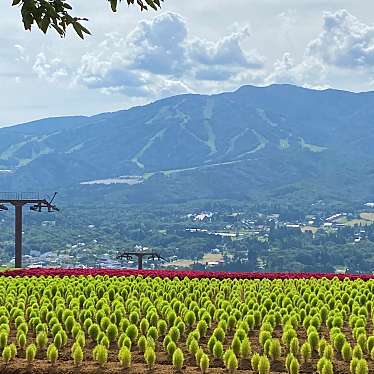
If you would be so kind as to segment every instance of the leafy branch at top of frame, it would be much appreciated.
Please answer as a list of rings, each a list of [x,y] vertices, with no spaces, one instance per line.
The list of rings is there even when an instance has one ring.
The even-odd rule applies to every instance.
[[[64,37],[69,26],[73,27],[73,28],[80,38],[84,39],[85,34],[91,34],[89,30],[82,24],[82,21],[88,21],[88,18],[72,16],[71,12],[73,9],[71,5],[66,1],[62,0],[12,0],[12,6],[19,6],[21,10],[22,21],[25,29],[31,31],[33,25],[36,25],[43,33],[47,33],[50,28],[54,29],[61,37]],[[141,11],[151,9],[158,10],[161,6],[161,2],[164,0],[107,0],[110,4],[112,11],[116,13],[119,3],[124,2],[130,5],[134,5],[139,7]]]

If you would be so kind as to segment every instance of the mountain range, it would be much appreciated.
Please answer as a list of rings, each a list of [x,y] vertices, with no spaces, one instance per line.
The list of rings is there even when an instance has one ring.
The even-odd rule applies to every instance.
[[[100,192],[118,194],[127,202],[182,201],[197,199],[230,199],[262,202],[280,199],[297,200],[335,199],[345,201],[358,201],[370,199],[374,192],[374,92],[356,93],[334,90],[313,90],[290,85],[273,85],[266,87],[243,86],[234,92],[211,95],[199,95],[191,94],[175,96],[146,105],[112,113],[105,113],[89,117],[82,116],[50,118],[0,129],[0,190],[49,190],[78,191],[86,196]]]

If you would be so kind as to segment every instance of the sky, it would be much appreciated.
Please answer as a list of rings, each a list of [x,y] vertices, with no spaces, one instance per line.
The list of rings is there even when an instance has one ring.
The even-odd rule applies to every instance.
[[[137,7],[128,7],[123,3],[116,14],[111,13],[107,0],[70,0],[74,15],[88,17],[87,26],[93,34],[82,41],[71,29],[66,38],[61,38],[51,30],[46,36],[35,28],[32,32],[23,31],[19,7],[11,7],[11,0],[0,2],[0,50],[0,127],[47,117],[71,115],[90,115],[142,105],[169,96],[185,93],[199,93],[208,94],[235,90],[245,84],[263,86],[275,83],[288,83],[316,89],[334,88],[357,92],[374,90],[374,1],[367,0],[165,0],[161,11],[140,12]]]

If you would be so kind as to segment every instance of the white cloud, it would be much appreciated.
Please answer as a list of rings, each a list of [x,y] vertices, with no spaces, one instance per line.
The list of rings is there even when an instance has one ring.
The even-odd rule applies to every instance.
[[[322,62],[315,58],[311,57],[305,57],[300,63],[296,63],[289,52],[285,52],[281,59],[278,59],[274,64],[273,70],[266,79],[266,83],[287,83],[294,84],[306,87],[322,88],[326,85],[327,71],[327,67]]]
[[[167,93],[171,95],[184,92],[193,92],[195,87],[201,88],[200,81],[212,81],[219,82],[231,80],[241,73],[243,69],[251,69],[256,70],[263,67],[264,59],[255,52],[247,53],[241,48],[241,41],[249,37],[249,27],[244,27],[214,42],[203,39],[189,38],[187,25],[184,19],[177,14],[168,12],[160,15],[149,21],[142,21],[126,36],[116,33],[108,34],[104,41],[100,43],[98,51],[86,53],[82,58],[74,81],[91,89],[99,89],[103,92],[110,93],[115,92],[130,96],[148,97],[153,98],[163,96]]]
[[[60,79],[65,78],[69,76],[67,69],[62,65],[62,61],[58,58],[53,58],[55,59],[48,60],[45,54],[42,52],[37,55],[34,63],[32,68],[39,78],[43,78],[49,82],[54,82]]]
[[[308,45],[307,54],[320,59],[324,62],[341,68],[372,67],[374,63],[374,25],[368,25],[360,21],[346,10],[343,9],[335,12],[325,12],[323,16],[323,30],[321,34]]]

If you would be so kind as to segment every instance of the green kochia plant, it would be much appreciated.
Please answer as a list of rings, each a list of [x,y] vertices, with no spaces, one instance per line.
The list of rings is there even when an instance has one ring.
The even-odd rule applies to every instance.
[[[2,353],[2,357],[6,365],[9,363],[12,357],[12,354],[10,346],[5,346]]]
[[[309,342],[305,342],[301,347],[301,353],[304,363],[306,363],[311,359],[311,355],[312,351]]]
[[[131,351],[126,346],[122,346],[119,351],[118,356],[119,361],[121,365],[124,369],[129,369],[131,366]]]
[[[269,374],[270,372],[270,363],[267,357],[265,356],[261,356],[258,365],[258,373],[261,374]]]
[[[54,344],[50,344],[47,350],[47,357],[52,366],[54,366],[57,361],[58,357],[58,350]]]
[[[300,367],[299,363],[296,358],[293,358],[290,364],[289,370],[290,374],[299,374]]]
[[[240,350],[240,357],[245,360],[249,360],[251,356],[252,351],[251,348],[250,339],[249,341],[248,337],[245,337],[241,343]]]
[[[26,349],[26,359],[28,363],[29,364],[30,364],[34,361],[36,354],[37,350],[35,344],[30,344]]]
[[[203,354],[200,360],[200,369],[202,373],[203,374],[205,374],[207,371],[209,367],[209,359],[207,355],[205,354]]]
[[[234,352],[230,352],[230,353],[227,359],[226,366],[230,374],[233,374],[236,370],[238,367],[238,361],[236,355],[235,356]]]
[[[258,371],[258,367],[260,359],[261,356],[257,353],[254,353],[251,359],[251,366],[253,370],[253,371],[257,372]]]
[[[106,347],[100,344],[96,346],[93,351],[93,356],[95,360],[99,363],[100,367],[105,367],[103,366],[107,363],[108,357],[108,351]]]
[[[222,343],[220,341],[216,341],[213,348],[213,354],[216,359],[222,359],[224,351],[224,349]]]
[[[152,347],[147,347],[146,352],[145,350],[144,357],[146,362],[150,370],[152,370],[156,361],[156,355]]]
[[[72,355],[73,361],[75,366],[80,366],[83,361],[84,356],[83,351],[80,345],[78,343],[74,348],[73,353],[72,351]]]
[[[172,360],[174,368],[178,371],[179,371],[182,369],[184,361],[184,356],[182,351],[180,351],[182,350],[178,348],[174,351],[173,355]]]

